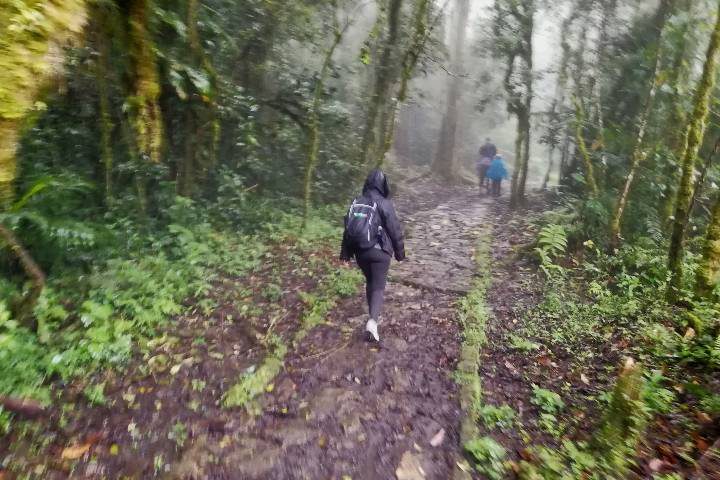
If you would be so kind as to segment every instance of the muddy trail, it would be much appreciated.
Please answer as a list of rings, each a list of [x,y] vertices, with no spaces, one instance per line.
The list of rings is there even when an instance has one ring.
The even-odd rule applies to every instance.
[[[412,226],[407,239],[408,261],[393,266],[387,292],[384,318],[380,326],[381,344],[368,344],[363,334],[365,304],[360,294],[343,302],[331,312],[326,323],[312,330],[300,345],[287,356],[283,372],[275,379],[274,388],[262,398],[262,414],[233,422],[234,428],[225,430],[223,435],[208,435],[198,440],[173,469],[174,478],[327,479],[449,479],[460,455],[458,431],[461,414],[452,375],[457,359],[460,339],[453,306],[458,296],[469,289],[474,272],[472,257],[476,228],[485,219],[486,205],[473,191],[459,190],[437,206],[408,215],[412,191],[399,198],[398,205],[407,225]]]
[[[471,289],[476,272],[473,255],[478,229],[486,223],[491,199],[478,196],[474,189],[440,187],[432,182],[420,181],[400,191],[395,202],[406,229],[407,262],[392,264],[379,345],[367,342],[363,331],[367,309],[360,289],[333,302],[317,323],[307,324],[307,313],[337,278],[327,273],[342,271],[335,245],[277,245],[266,252],[260,265],[245,278],[215,278],[211,302],[188,301],[188,312],[177,318],[160,337],[151,341],[144,356],[122,372],[102,372],[89,380],[104,387],[102,404],[91,404],[86,397],[88,379],[63,387],[63,400],[45,422],[30,422],[10,435],[0,449],[5,464],[0,469],[0,478],[62,478],[275,479],[450,479],[463,454],[459,444],[460,412],[458,385],[454,379],[461,341],[456,314],[457,300]],[[279,349],[268,338],[277,338],[285,345],[278,369],[257,388],[260,394],[242,406],[230,408],[225,404],[226,394],[239,379],[259,371]]]

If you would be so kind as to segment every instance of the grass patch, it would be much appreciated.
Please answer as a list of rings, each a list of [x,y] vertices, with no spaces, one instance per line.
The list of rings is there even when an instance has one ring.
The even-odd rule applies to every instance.
[[[315,292],[301,294],[301,298],[305,305],[300,328],[292,337],[291,345],[296,346],[303,340],[310,330],[324,322],[328,314],[335,306],[340,298],[355,294],[362,280],[362,275],[356,269],[340,268],[331,271],[322,279]],[[252,413],[259,413],[259,406],[255,403],[255,399],[271,388],[271,383],[284,367],[284,359],[289,350],[287,346],[279,337],[271,336],[269,352],[258,369],[252,372],[246,372],[240,378],[224,395],[223,404],[225,408],[234,408],[243,407]]]
[[[460,357],[455,376],[456,381],[460,384],[460,403],[464,416],[461,422],[460,443],[475,457],[479,464],[484,464],[486,455],[480,453],[484,444],[480,445],[479,432],[477,423],[482,414],[482,391],[481,380],[479,376],[480,353],[487,340],[485,332],[485,328],[489,317],[486,295],[491,279],[489,269],[490,232],[486,231],[481,231],[478,236],[474,257],[477,267],[477,278],[472,289],[458,304],[458,317],[461,329],[462,339]],[[494,449],[489,454],[493,459],[498,450]],[[492,464],[488,469],[493,470]]]

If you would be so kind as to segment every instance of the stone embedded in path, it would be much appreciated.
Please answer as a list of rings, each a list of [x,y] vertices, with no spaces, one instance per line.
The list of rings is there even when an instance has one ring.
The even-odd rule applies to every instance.
[[[425,472],[422,466],[421,457],[417,454],[407,450],[403,455],[396,471],[397,480],[426,480]]]

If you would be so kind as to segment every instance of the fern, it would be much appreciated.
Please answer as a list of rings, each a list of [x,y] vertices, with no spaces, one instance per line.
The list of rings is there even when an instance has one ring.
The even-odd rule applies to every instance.
[[[538,238],[538,248],[550,257],[556,257],[566,252],[568,242],[566,230],[563,226],[555,224],[550,224],[543,227],[540,232]]]

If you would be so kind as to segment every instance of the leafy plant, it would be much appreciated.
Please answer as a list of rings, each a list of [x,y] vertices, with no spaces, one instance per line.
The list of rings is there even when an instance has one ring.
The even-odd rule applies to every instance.
[[[486,476],[492,480],[499,480],[504,477],[506,470],[504,462],[507,455],[505,448],[500,445],[497,441],[490,437],[481,437],[467,442],[464,447],[467,452],[474,458],[476,463],[475,467],[477,471]]]
[[[535,405],[539,407],[542,412],[555,415],[559,413],[565,408],[565,404],[561,398],[560,395],[550,390],[538,387],[537,385],[533,385],[533,390],[531,402]]]
[[[105,384],[103,383],[86,386],[83,392],[85,396],[92,405],[104,405],[108,402],[104,394],[104,390]]]
[[[169,440],[173,440],[175,443],[177,448],[180,449],[183,447],[188,438],[188,434],[187,427],[181,421],[177,421],[172,427],[167,436]]]
[[[567,247],[567,235],[564,227],[560,225],[550,224],[544,226],[540,231],[538,236],[537,245],[534,250],[540,261],[540,267],[549,279],[555,273],[560,274],[564,273],[564,269],[553,262],[556,258],[564,253]]]
[[[533,342],[528,339],[512,333],[509,337],[510,341],[510,346],[515,349],[523,352],[528,353],[540,349],[540,344]]]
[[[479,416],[487,428],[498,428],[502,430],[512,428],[516,417],[516,413],[513,408],[505,404],[500,406],[488,405],[484,405],[479,408]]]

